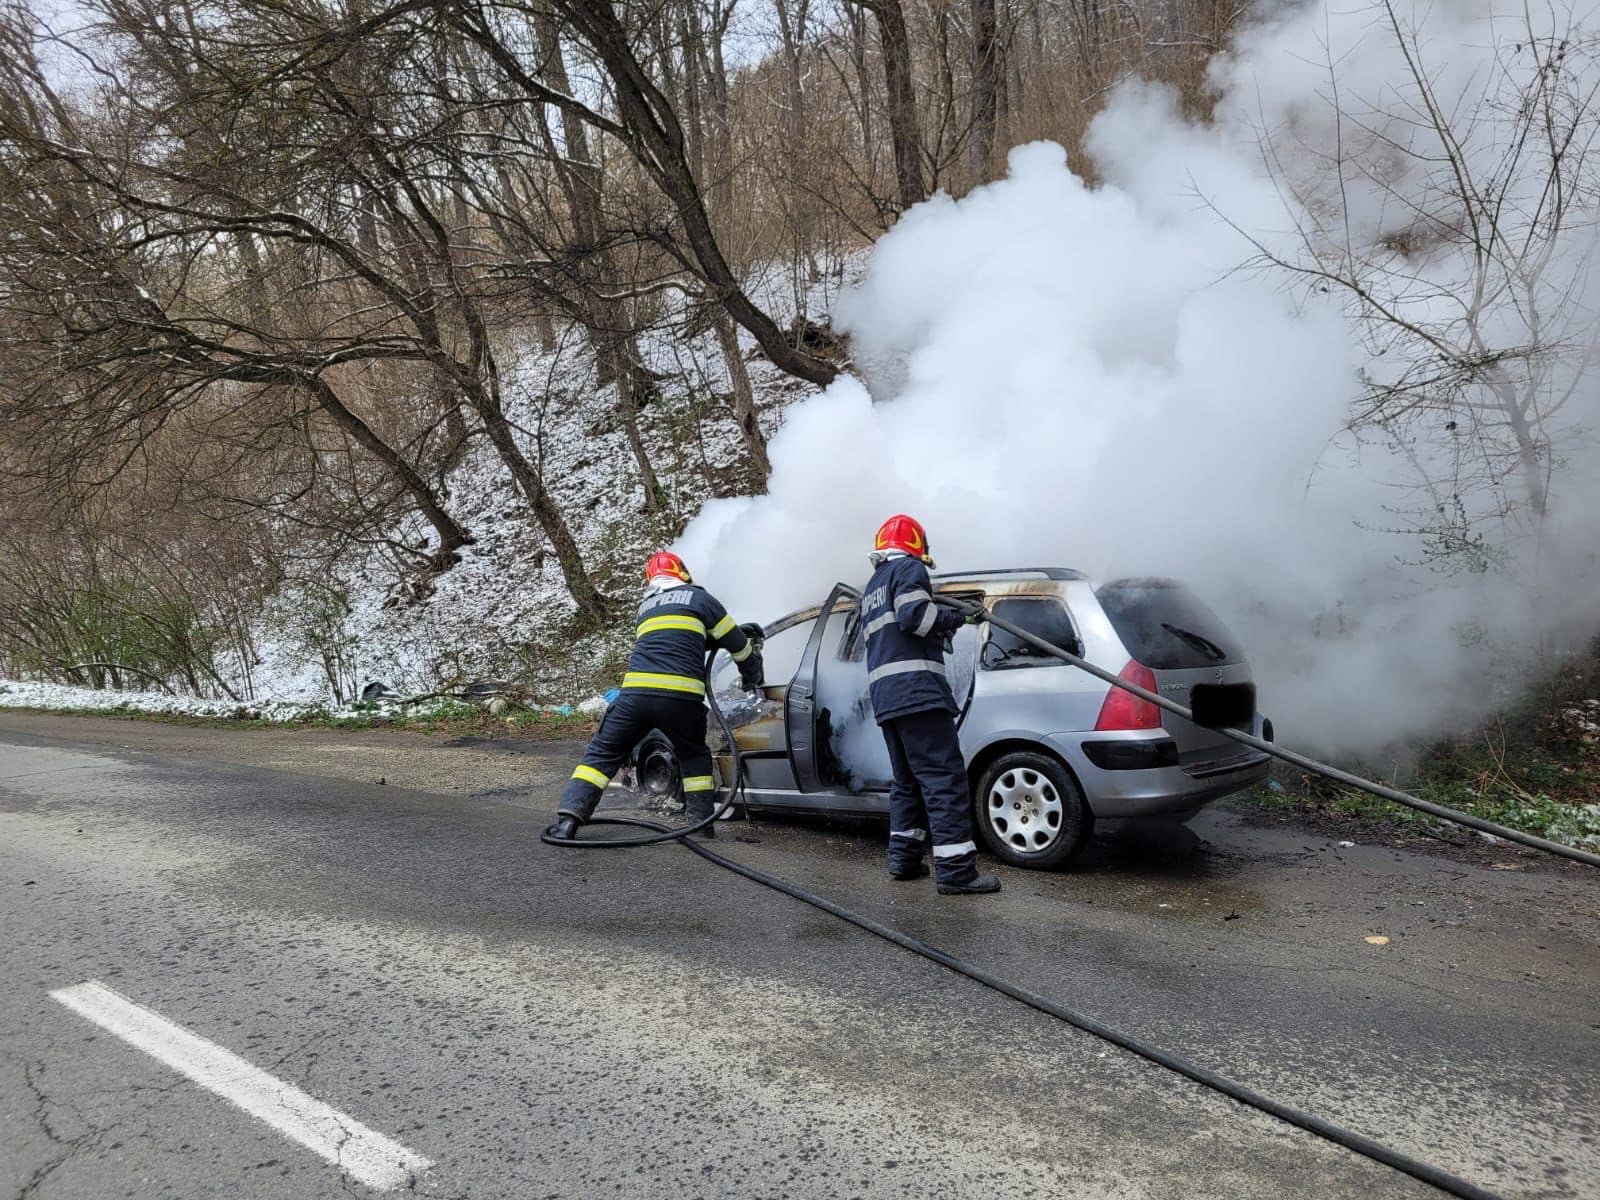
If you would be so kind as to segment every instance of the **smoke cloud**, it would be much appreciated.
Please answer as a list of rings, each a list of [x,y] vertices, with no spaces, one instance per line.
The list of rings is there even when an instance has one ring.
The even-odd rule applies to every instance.
[[[1600,401],[1581,354],[1550,374],[1549,387],[1569,389],[1548,474],[1548,515],[1536,531],[1514,519],[1494,530],[1505,553],[1486,570],[1446,573],[1425,567],[1431,551],[1398,514],[1417,501],[1419,470],[1435,476],[1453,461],[1424,434],[1356,437],[1348,428],[1365,395],[1363,379],[1397,377],[1417,366],[1357,318],[1347,297],[1261,263],[1262,253],[1303,263],[1310,228],[1424,281],[1402,301],[1419,318],[1453,304],[1464,248],[1459,237],[1396,247],[1392,235],[1415,168],[1418,196],[1433,183],[1410,159],[1384,150],[1393,122],[1414,121],[1416,96],[1398,85],[1406,66],[1381,10],[1342,11],[1312,3],[1248,31],[1212,69],[1220,99],[1212,123],[1187,122],[1165,90],[1135,83],[1116,92],[1087,137],[1094,183],[1073,174],[1060,147],[1042,142],[1013,149],[1006,178],[957,200],[939,195],[913,210],[875,246],[860,285],[837,303],[833,322],[851,335],[859,374],[794,407],[770,446],[774,467],[767,496],[712,503],[677,547],[741,619],[768,619],[821,598],[833,581],[864,582],[873,531],[886,515],[905,510],[925,521],[941,569],[1063,564],[1102,580],[1147,573],[1183,578],[1232,626],[1251,654],[1262,706],[1292,745],[1369,755],[1484,713],[1516,683],[1506,664],[1528,664],[1531,648],[1593,630],[1600,456],[1592,436]],[[1516,33],[1488,4],[1431,5],[1421,44],[1444,66],[1435,86],[1446,104],[1477,102]],[[1594,334],[1592,211],[1554,248],[1550,285],[1578,295],[1562,344]],[[1504,156],[1490,105],[1461,152]],[[1328,62],[1332,60],[1348,121],[1333,120]],[[1365,155],[1361,171],[1337,164],[1335,151]],[[1461,504],[1499,504],[1492,487]]]

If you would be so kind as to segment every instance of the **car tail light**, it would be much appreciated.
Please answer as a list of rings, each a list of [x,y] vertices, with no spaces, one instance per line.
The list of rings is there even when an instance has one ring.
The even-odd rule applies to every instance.
[[[1161,710],[1154,704],[1120,688],[1113,686],[1102,705],[1095,727],[1096,731],[1161,729]],[[1153,671],[1136,660],[1131,659],[1119,674],[1119,678],[1152,692],[1157,691],[1157,684]]]

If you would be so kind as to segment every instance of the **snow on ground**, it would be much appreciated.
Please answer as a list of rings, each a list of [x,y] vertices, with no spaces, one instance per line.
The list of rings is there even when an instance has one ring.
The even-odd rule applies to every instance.
[[[311,720],[369,720],[415,713],[418,706],[401,704],[388,700],[357,705],[331,706],[323,703],[278,699],[242,703],[231,700],[212,700],[161,692],[87,688],[46,682],[0,680],[0,708],[11,708],[156,714],[178,716],[259,720],[277,723],[293,723]],[[563,715],[579,712],[593,715],[603,711],[606,702],[601,696],[592,696],[577,703],[543,704],[530,706],[538,711]]]
[[[154,691],[122,691],[81,687],[44,682],[0,680],[0,707],[78,710],[112,710],[206,717],[231,717],[246,708],[264,720],[291,721],[305,719],[313,705],[276,701],[245,706],[230,700],[209,700]]]

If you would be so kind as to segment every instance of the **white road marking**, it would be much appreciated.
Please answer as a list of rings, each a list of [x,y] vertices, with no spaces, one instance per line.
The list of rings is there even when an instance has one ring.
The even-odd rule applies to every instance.
[[[430,1166],[431,1162],[223,1048],[196,1035],[147,1008],[133,1002],[98,981],[93,980],[49,993],[53,999],[228,1101],[340,1168],[365,1186],[386,1191],[404,1185]]]

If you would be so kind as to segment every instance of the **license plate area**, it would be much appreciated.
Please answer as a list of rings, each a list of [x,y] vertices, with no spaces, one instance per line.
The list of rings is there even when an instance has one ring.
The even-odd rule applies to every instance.
[[[1202,727],[1215,729],[1226,728],[1250,729],[1253,725],[1255,710],[1255,688],[1253,683],[1223,684],[1197,684],[1191,686],[1189,699],[1194,722]]]

